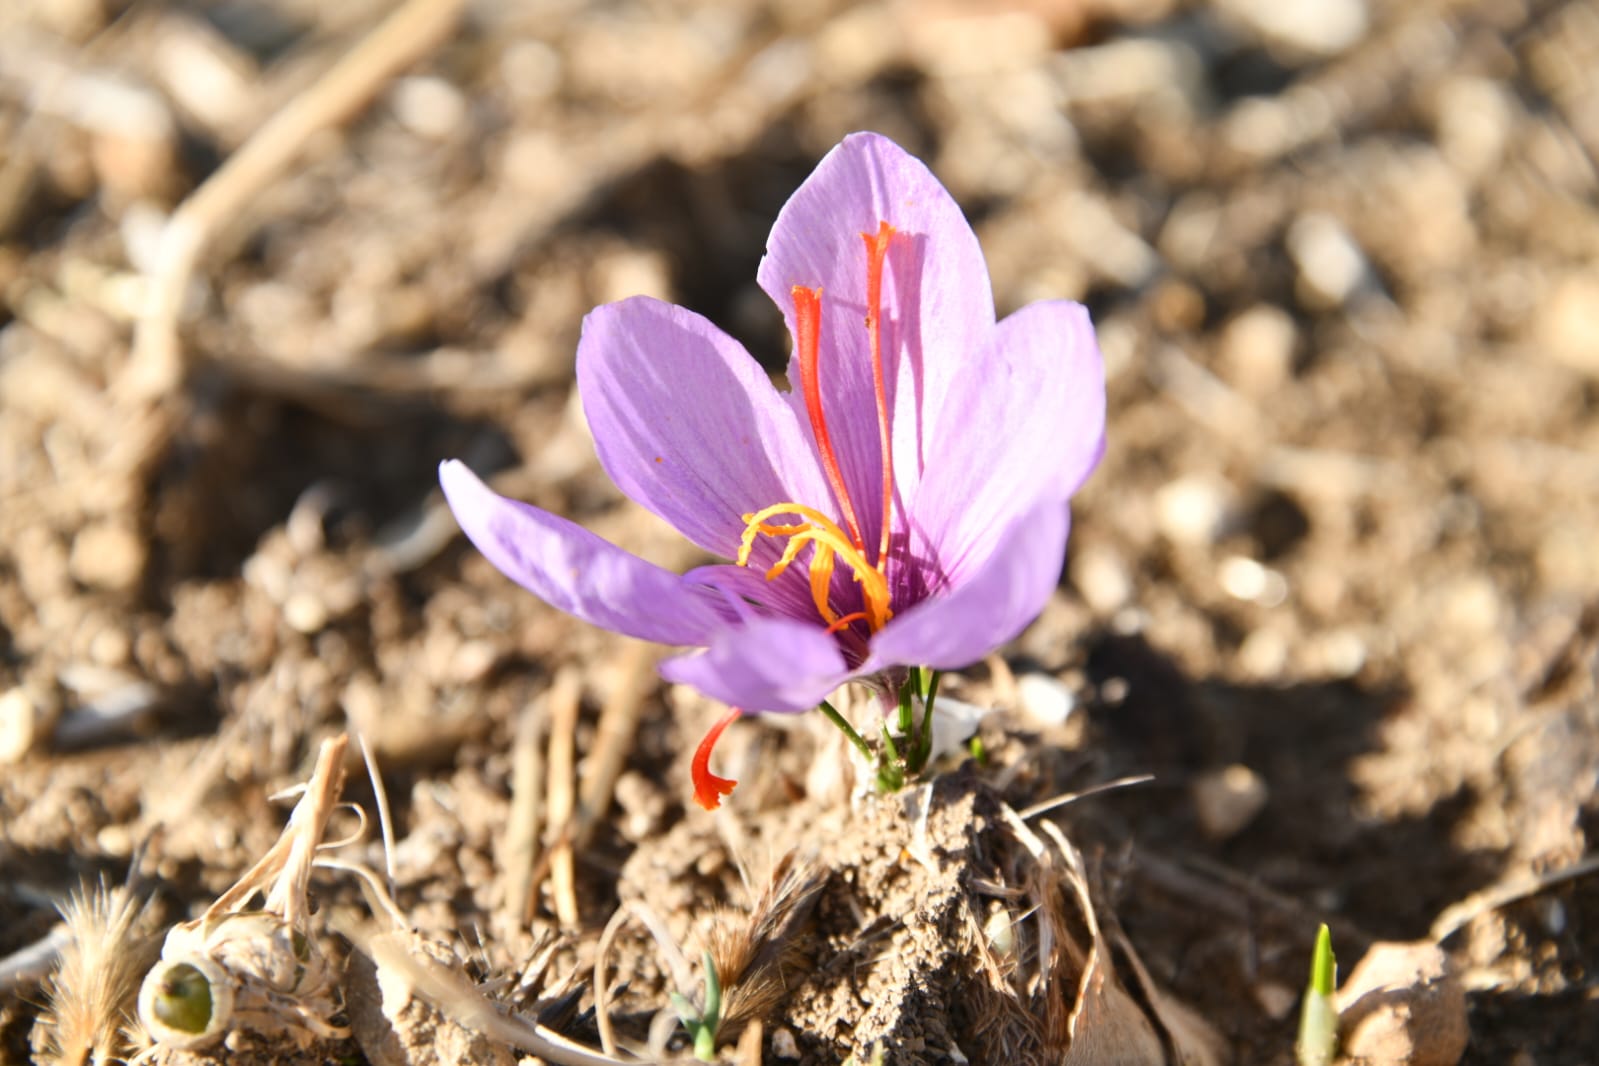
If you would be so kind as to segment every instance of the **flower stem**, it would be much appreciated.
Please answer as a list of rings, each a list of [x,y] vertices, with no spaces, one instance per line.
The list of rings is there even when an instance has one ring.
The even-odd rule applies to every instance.
[[[909,675],[899,687],[898,698],[898,729],[902,736],[910,736],[913,726],[913,702],[915,693],[919,686],[919,668],[913,667]]]
[[[876,756],[868,743],[830,702],[822,700],[819,706],[821,711],[835,726],[841,730],[850,741],[868,761],[875,761]]]
[[[938,670],[918,671],[918,678],[923,684],[924,711],[918,741],[915,770],[919,771],[925,766],[932,752],[933,742],[933,710],[941,674]]]

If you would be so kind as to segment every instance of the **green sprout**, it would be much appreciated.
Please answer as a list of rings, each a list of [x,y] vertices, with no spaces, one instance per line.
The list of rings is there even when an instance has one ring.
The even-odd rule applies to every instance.
[[[1303,1002],[1296,1048],[1298,1066],[1329,1066],[1337,1052],[1338,1013],[1334,998],[1336,983],[1336,962],[1332,949],[1329,927],[1324,922],[1319,928],[1313,953],[1310,978]]]
[[[938,690],[940,671],[912,667],[897,691],[897,713],[893,718],[894,730],[886,720],[880,730],[880,747],[876,750],[827,700],[820,703],[820,710],[876,768],[876,783],[879,792],[890,793],[897,791],[924,771],[933,754],[933,709]],[[924,709],[918,725],[915,714],[915,702],[919,697]]]
[[[708,950],[701,954],[705,977],[704,1010],[697,1010],[687,996],[674,992],[670,995],[672,1004],[687,1031],[693,1039],[695,1057],[702,1062],[711,1062],[715,1060],[721,1009],[721,987],[718,972]]]

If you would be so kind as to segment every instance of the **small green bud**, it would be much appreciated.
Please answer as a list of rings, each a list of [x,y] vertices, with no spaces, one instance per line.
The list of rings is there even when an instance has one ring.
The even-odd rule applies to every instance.
[[[1329,1066],[1337,1054],[1338,1014],[1334,998],[1336,986],[1336,961],[1332,951],[1329,928],[1324,922],[1319,928],[1313,954],[1310,978],[1303,1003],[1296,1049],[1297,1060],[1300,1066]]]

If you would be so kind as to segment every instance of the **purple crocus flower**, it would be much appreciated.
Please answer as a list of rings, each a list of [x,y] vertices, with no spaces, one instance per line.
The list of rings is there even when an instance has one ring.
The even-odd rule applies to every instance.
[[[643,561],[561,517],[494,494],[458,460],[443,463],[440,478],[452,509],[469,538],[502,572],[551,604],[585,621],[632,637],[696,649],[663,662],[660,674],[740,709],[787,712],[811,709],[847,680],[903,676],[909,667],[963,668],[1017,635],[1041,610],[1059,579],[1069,525],[1069,499],[1097,463],[1105,444],[1102,359],[1085,308],[1068,300],[1034,303],[997,323],[986,265],[974,234],[955,202],[923,164],[880,135],[857,132],[833,149],[781,210],[759,269],[758,282],[782,311],[796,345],[782,393],[738,342],[692,311],[641,296],[600,307],[585,319],[576,360],[577,382],[601,463],[620,489],[709,553],[730,560],[678,575]],[[705,769],[711,745],[738,709],[708,735],[694,766],[698,798],[711,807],[732,785]]]

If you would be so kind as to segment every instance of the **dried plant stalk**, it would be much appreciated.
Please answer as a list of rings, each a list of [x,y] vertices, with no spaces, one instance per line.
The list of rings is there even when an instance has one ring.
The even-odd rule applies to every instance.
[[[303,1050],[319,1039],[339,1039],[348,1031],[327,1021],[338,1009],[333,969],[311,934],[308,894],[310,874],[344,781],[343,758],[349,739],[344,734],[323,742],[315,769],[280,838],[264,856],[197,919],[169,930],[158,963],[145,975],[138,999],[139,1019],[157,1048],[200,1049],[216,1043],[230,1029],[245,1029],[264,1036],[285,1038]],[[260,892],[265,900],[259,910],[245,907]]]

